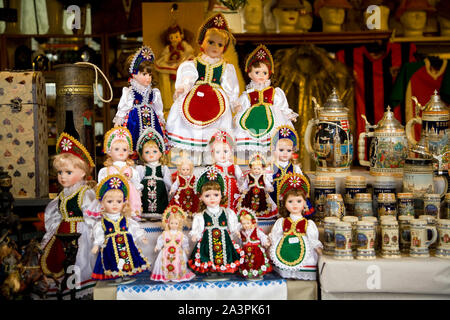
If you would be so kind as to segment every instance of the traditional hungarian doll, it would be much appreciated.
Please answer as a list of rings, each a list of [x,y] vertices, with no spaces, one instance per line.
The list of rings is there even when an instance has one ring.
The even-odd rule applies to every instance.
[[[275,223],[269,236],[271,241],[270,254],[270,258],[274,266],[275,271],[279,273],[283,278],[292,278],[306,280],[316,280],[316,276],[318,256],[321,252],[322,245],[319,239],[319,232],[317,227],[311,219],[306,220],[305,216],[311,215],[314,211],[313,207],[307,204],[307,200],[310,190],[310,186],[306,177],[300,174],[293,173],[286,175],[280,183],[280,193],[282,197],[281,205],[279,208],[280,217]]]
[[[151,277],[150,278],[151,280],[167,282],[168,281],[179,282],[184,281],[188,281],[194,278],[196,275],[187,268],[187,256],[186,252],[189,247],[189,240],[182,230],[187,218],[186,213],[178,206],[174,205],[167,208],[163,215],[162,224],[164,231],[158,238],[155,248],[155,252],[160,251],[155,261]]]
[[[199,200],[198,196],[195,192],[194,187],[195,183],[194,166],[193,162],[187,157],[182,157],[178,164],[178,168],[175,182],[172,184],[170,194],[172,197],[168,205],[179,205],[188,216],[188,217],[192,217],[194,213],[198,212]]]
[[[236,272],[243,261],[243,253],[237,243],[232,239],[231,235],[239,236],[239,224],[236,214],[230,209],[222,207],[226,198],[226,190],[225,181],[220,171],[211,166],[206,168],[202,174],[198,177],[195,187],[196,192],[200,194],[200,212],[194,215],[192,227],[190,234],[195,245],[188,262],[190,268],[197,273],[213,275],[216,274],[230,274]]]
[[[273,184],[274,189],[269,195],[279,208],[279,193],[278,188],[281,180],[289,173],[296,173],[303,174],[299,165],[293,163],[292,159],[293,159],[294,152],[298,150],[298,144],[299,138],[294,128],[289,126],[280,126],[277,130],[271,140],[271,149],[273,161],[272,168],[272,181],[269,182]]]
[[[209,143],[212,155],[214,166],[221,172],[225,179],[227,201],[227,208],[235,210],[240,195],[240,191],[243,185],[244,178],[241,170],[239,166],[233,164],[234,159],[233,150],[233,146],[234,142],[232,137],[224,130],[218,130],[211,138]]]
[[[93,269],[92,278],[98,280],[122,279],[142,272],[151,267],[147,259],[136,245],[136,241],[140,241],[143,244],[148,244],[148,240],[145,237],[145,232],[139,225],[139,223],[131,219],[127,218],[130,214],[127,201],[128,201],[130,186],[126,177],[118,174],[114,174],[106,177],[99,183],[96,194],[103,207],[103,211],[102,218],[95,225],[93,231],[94,245],[92,249],[92,254],[98,254],[94,270]]]
[[[219,13],[208,19],[201,27],[199,31],[198,40],[202,53],[193,60],[183,62],[178,68],[175,86],[175,99],[168,116],[167,123],[167,132],[171,145],[177,148],[191,151],[202,152],[206,151],[208,142],[217,129],[221,128],[230,132],[232,128],[232,108],[234,109],[238,100],[239,92],[239,84],[234,66],[225,62],[223,58],[223,54],[231,42],[235,39],[229,30],[224,16]]]
[[[155,57],[150,47],[144,45],[132,56],[129,70],[131,77],[129,81],[131,87],[124,87],[122,91],[122,95],[118,105],[118,110],[112,122],[117,126],[126,126],[132,135],[133,146],[136,146],[138,138],[146,128],[151,127],[155,129],[161,136],[166,137],[163,110],[163,105],[160,91],[156,88],[152,88],[152,75],[153,64]]]
[[[139,220],[142,212],[140,192],[143,187],[140,182],[140,178],[138,173],[134,167],[135,165],[134,161],[129,158],[133,151],[133,147],[132,136],[128,129],[124,127],[116,127],[111,129],[105,134],[104,141],[104,147],[103,151],[107,154],[107,158],[104,164],[105,167],[99,170],[98,177],[98,181],[102,181],[107,176],[114,174],[120,174],[126,177],[130,186],[129,191],[129,200],[128,200],[131,211],[132,217]]]
[[[295,121],[298,115],[290,109],[285,95],[282,89],[272,87],[270,78],[274,71],[274,64],[272,56],[269,50],[263,45],[259,45],[247,58],[245,65],[245,71],[251,80],[247,86],[245,92],[239,97],[239,104],[242,108],[236,113],[235,120],[236,127],[234,131],[234,135],[236,140],[236,151],[254,150],[264,152],[269,149],[271,138],[279,126],[286,125],[293,126],[291,121]]]
[[[261,229],[257,227],[256,216],[254,210],[243,208],[238,210],[238,218],[241,225],[241,230],[240,234],[242,245],[242,250],[244,253],[244,263],[240,265],[240,272],[244,277],[252,279],[260,279],[266,274],[272,272],[272,267],[264,249],[270,246],[270,241],[268,237]]]
[[[140,181],[143,186],[142,194],[143,218],[155,218],[160,219],[164,211],[168,205],[168,195],[171,185],[171,176],[169,168],[161,162],[164,156],[165,145],[162,136],[155,130],[151,128],[147,128],[140,137],[138,141],[137,150],[145,165],[140,165],[136,167],[140,177]]]
[[[66,257],[62,241],[55,236],[59,233],[81,233],[78,243],[78,250],[75,265],[80,268],[80,280],[83,282],[91,279],[91,275],[95,261],[90,254],[92,246],[91,237],[92,227],[95,221],[87,212],[95,198],[95,191],[88,186],[87,181],[95,165],[89,153],[81,143],[69,134],[63,132],[59,137],[56,146],[56,156],[53,161],[53,165],[57,172],[58,183],[64,188],[56,198],[49,203],[45,210],[45,228],[46,232],[41,243],[43,250],[40,260],[41,268],[45,275],[59,278],[64,275],[64,261]]]
[[[258,152],[253,154],[249,160],[250,171],[244,181],[244,185],[242,188],[244,191],[239,199],[237,206],[238,209],[245,208],[253,210],[258,219],[269,219],[274,218],[277,214],[277,210],[276,205],[268,193],[273,191],[273,187],[269,181],[272,177],[267,177],[265,173],[266,165],[266,159]]]

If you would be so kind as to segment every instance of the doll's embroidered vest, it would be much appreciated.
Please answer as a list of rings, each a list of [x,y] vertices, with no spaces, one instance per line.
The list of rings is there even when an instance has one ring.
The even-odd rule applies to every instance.
[[[198,78],[194,86],[187,95],[183,103],[182,111],[184,118],[189,124],[199,128],[209,126],[221,117],[225,111],[225,100],[221,93],[218,89],[221,85],[221,79],[225,65],[223,60],[218,63],[213,65],[202,62],[199,58],[195,58],[194,60],[198,74]]]
[[[64,230],[57,229],[61,232],[73,233],[76,232],[76,226],[78,222],[84,222],[83,213],[81,207],[84,195],[84,194],[88,188],[87,186],[81,186],[78,191],[67,197],[65,197],[62,191],[58,196],[58,207],[62,217],[62,223],[64,222],[68,224],[65,227],[61,226]]]
[[[277,205],[277,207],[280,207],[278,191],[278,186],[281,181],[286,174],[295,172],[294,171],[294,167],[291,161],[289,163],[286,167],[286,168],[279,167],[277,164],[273,164],[272,168],[273,170],[273,177],[272,175],[273,181],[273,185],[274,191],[270,193],[270,195],[273,200]]]
[[[273,104],[274,95],[275,91],[273,87],[269,87],[261,91],[256,90],[248,93],[251,107],[244,112],[239,121],[240,125],[244,130],[248,131],[251,136],[257,138],[264,136],[272,130],[274,123],[274,117],[271,108]]]
[[[252,174],[249,174],[249,189],[244,195],[239,198],[239,202],[238,207],[244,207],[249,208],[255,211],[258,217],[267,215],[270,211],[266,191],[264,190],[265,186],[264,181],[264,176],[261,174],[257,180]]]
[[[306,230],[308,222],[304,217],[295,222],[289,217],[284,219],[283,224],[283,236],[278,245],[276,249],[276,254],[278,259],[284,264],[291,267],[295,266],[299,264],[303,261],[305,257],[306,251],[305,243],[302,236],[306,235]]]
[[[158,213],[162,214],[167,207],[168,203],[167,191],[163,180],[162,167],[161,165],[154,167],[146,165],[145,168],[145,175],[141,182],[144,186],[142,193],[142,197],[143,213]]]
[[[254,228],[254,229],[250,235],[249,239],[244,232],[241,232],[241,237],[242,241],[244,244],[249,243],[254,244],[258,244],[261,242],[257,235],[257,228]]]

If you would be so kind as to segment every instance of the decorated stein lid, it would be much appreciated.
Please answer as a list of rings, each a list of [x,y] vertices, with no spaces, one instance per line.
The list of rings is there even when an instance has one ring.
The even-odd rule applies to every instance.
[[[324,104],[324,111],[327,112],[334,112],[338,113],[343,112],[348,112],[348,108],[345,108],[337,93],[336,88],[333,88],[332,93],[328,96],[327,100]]]
[[[448,114],[449,110],[446,105],[441,99],[440,95],[439,95],[437,90],[434,90],[434,92],[430,99],[426,105],[424,110],[422,111],[425,112],[431,112],[433,113],[446,111]]]
[[[395,118],[394,114],[391,110],[390,106],[388,106],[386,111],[383,116],[383,117],[378,123],[375,130],[378,131],[390,131],[388,132],[397,131],[403,131],[404,129],[403,125]]]

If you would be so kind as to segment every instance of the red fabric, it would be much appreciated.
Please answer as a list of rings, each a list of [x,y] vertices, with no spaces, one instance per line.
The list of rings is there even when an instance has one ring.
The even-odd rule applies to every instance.
[[[225,107],[223,104],[223,109],[221,110],[218,96],[220,96],[224,103],[223,95],[217,90],[208,84],[202,84],[196,88],[191,100],[187,107],[184,105],[187,103],[185,98],[183,104],[183,113],[186,118],[190,121],[190,117],[196,121],[201,121],[207,123],[214,119],[218,119],[225,111]],[[202,95],[204,96],[199,96],[199,92]],[[190,94],[186,97],[189,97]]]
[[[260,240],[257,235],[257,229],[255,228],[251,234],[251,242],[247,242],[247,238],[243,232],[241,232],[241,237],[244,244],[242,248],[244,252],[244,263],[240,267],[241,273],[243,269],[248,271],[252,270],[259,270],[265,263],[265,255],[262,250]],[[270,266],[261,274],[263,275],[272,271],[272,267]]]
[[[51,239],[49,242],[45,248],[44,247],[44,252],[47,250],[50,250],[46,260],[42,262],[45,263],[49,271],[56,274],[61,272],[64,270],[63,263],[66,258],[63,245],[61,241],[57,238],[54,235],[55,239],[52,245],[49,249],[48,248],[51,243]],[[62,221],[59,226],[56,233],[70,233],[70,222]]]
[[[249,190],[242,195],[242,199],[240,205],[242,207],[251,209],[256,212],[257,217],[265,217],[268,215],[272,216],[271,212],[267,213],[268,205],[266,199],[266,192],[264,189],[264,178],[262,175],[258,180],[258,186],[253,186],[249,188]],[[249,175],[249,185],[253,184],[255,179],[252,175]]]
[[[264,90],[263,95],[264,103],[266,103],[273,104],[274,88],[272,87],[270,87]],[[256,90],[249,93],[250,102],[251,106],[261,103],[259,100],[259,91],[256,91]]]
[[[198,212],[199,208],[199,198],[198,194],[196,194],[194,190],[195,176],[192,176],[189,181],[185,181],[187,180],[181,176],[178,177],[180,184],[174,196],[170,201],[169,206],[173,205],[177,205],[181,207],[184,211],[190,215],[194,214],[194,213]]]
[[[240,195],[239,189],[237,185],[237,181],[235,175],[235,170],[234,165],[231,165],[227,167],[226,172],[222,166],[215,164],[215,167],[220,170],[220,172],[224,175],[226,187],[226,194],[228,197],[228,203],[227,207],[235,211],[238,200],[239,197],[235,197],[235,195]]]
[[[303,218],[297,221],[295,226],[296,232],[301,233],[306,233],[306,226],[307,220]],[[288,232],[290,229],[292,224],[290,220],[288,219],[284,219],[283,224],[283,230],[284,232]]]

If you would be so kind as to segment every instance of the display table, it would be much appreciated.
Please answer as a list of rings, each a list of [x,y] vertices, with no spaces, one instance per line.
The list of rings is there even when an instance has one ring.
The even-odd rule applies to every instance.
[[[450,260],[442,259],[436,257],[424,258],[414,258],[407,256],[403,256],[399,259],[387,259],[379,257],[372,261],[356,260],[337,260],[330,256],[321,256],[318,265],[322,300],[345,299],[361,300],[368,299],[450,299]]]

